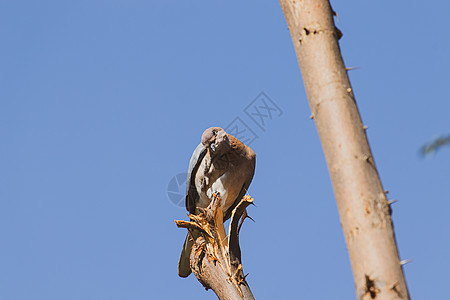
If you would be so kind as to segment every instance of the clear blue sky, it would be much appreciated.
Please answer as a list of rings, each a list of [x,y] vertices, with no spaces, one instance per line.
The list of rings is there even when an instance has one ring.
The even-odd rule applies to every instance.
[[[186,219],[186,210],[172,203],[167,196],[168,183],[174,175],[187,171],[189,159],[204,129],[211,126],[226,126],[238,116],[259,136],[251,145],[257,155],[257,169],[250,191],[257,205],[248,210],[256,222],[247,222],[241,234],[244,268],[256,299],[354,299],[354,283],[325,160],[307,102],[292,42],[278,1],[0,1],[0,238],[0,300],[177,299],[216,299],[212,291],[205,291],[193,276],[187,279],[177,278],[176,266],[186,231],[175,228],[174,219]],[[384,186],[390,198],[399,200],[392,209],[401,259],[414,259],[404,269],[413,299],[443,299],[450,281],[450,149],[443,149],[430,159],[422,159],[417,153],[422,144],[441,134],[450,134],[449,72],[450,68],[450,1],[396,3],[391,1],[339,1],[332,1],[339,18],[337,25],[344,34],[341,43],[346,66],[361,68],[350,73],[354,90]],[[263,131],[248,118],[243,110],[263,90],[284,113],[270,120]]]

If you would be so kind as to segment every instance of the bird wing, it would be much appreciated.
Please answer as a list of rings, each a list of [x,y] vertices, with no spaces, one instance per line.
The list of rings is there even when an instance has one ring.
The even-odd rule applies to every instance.
[[[232,212],[234,209],[240,202],[247,192],[253,178],[255,170],[255,160],[253,160],[253,164],[252,169],[247,179],[244,183],[239,194],[229,209],[225,212],[223,220],[227,220],[231,218]]]
[[[186,192],[185,205],[187,210],[191,213],[195,213],[196,203],[199,198],[195,184],[195,176],[198,169],[203,159],[207,152],[207,149],[200,143],[194,151],[191,157],[189,165],[186,186]]]

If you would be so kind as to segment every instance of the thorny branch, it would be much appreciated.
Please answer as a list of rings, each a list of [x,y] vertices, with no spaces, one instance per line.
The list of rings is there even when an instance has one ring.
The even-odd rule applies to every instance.
[[[175,220],[178,227],[188,229],[191,237],[196,237],[191,253],[190,262],[193,273],[206,289],[213,289],[220,299],[254,299],[249,286],[244,275],[241,260],[241,252],[239,244],[239,233],[243,220],[248,217],[246,213],[247,206],[253,203],[253,199],[249,196],[245,196],[233,211],[229,228],[229,238],[227,238],[223,222],[223,213],[220,207],[220,196],[215,194],[209,206],[205,209],[200,209],[201,213],[197,215],[189,214],[190,221]]]

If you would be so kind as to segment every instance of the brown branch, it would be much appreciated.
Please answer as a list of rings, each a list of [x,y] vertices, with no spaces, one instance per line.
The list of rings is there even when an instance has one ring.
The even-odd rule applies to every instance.
[[[296,52],[309,102],[322,144],[331,178],[354,274],[357,299],[410,299],[400,262],[387,198],[381,183],[363,126],[341,54],[338,41],[342,34],[335,26],[333,18],[333,11],[328,0],[279,0],[289,28]]]
[[[239,220],[246,217],[245,210],[247,206],[253,202],[250,196],[245,196],[233,211],[230,223],[230,237],[228,242],[223,223],[223,213],[220,207],[220,196],[214,195],[210,205],[205,209],[200,209],[201,213],[198,215],[189,215],[191,222],[176,220],[177,227],[188,229],[192,237],[196,237],[190,258],[191,268],[196,277],[206,289],[213,289],[219,299],[242,299],[249,300],[254,299],[249,286],[243,274],[241,260],[241,255],[238,236],[239,232],[238,228]]]
[[[237,207],[233,210],[229,227],[230,240],[229,241],[229,248],[231,268],[233,273],[237,272],[241,263],[241,252],[239,244],[239,232],[245,218],[248,217],[246,211],[247,206],[253,203],[253,199],[249,196],[244,196],[244,197]]]

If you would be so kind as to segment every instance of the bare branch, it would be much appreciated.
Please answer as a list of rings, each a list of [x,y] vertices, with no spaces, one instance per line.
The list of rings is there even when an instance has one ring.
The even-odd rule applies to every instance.
[[[395,239],[388,201],[381,183],[367,139],[348,76],[341,54],[338,41],[341,35],[335,26],[333,18],[333,11],[328,0],[280,0],[281,5],[292,37],[313,117],[321,140],[333,186],[348,250],[350,255],[358,299],[410,299],[404,277]]]
[[[191,268],[196,277],[206,289],[213,289],[219,299],[237,299],[254,300],[252,293],[243,273],[241,261],[241,255],[238,236],[239,232],[238,227],[239,221],[243,215],[247,206],[253,202],[250,196],[245,196],[233,211],[230,223],[229,242],[226,235],[223,223],[223,213],[219,205],[220,201],[219,195],[213,195],[213,199],[207,209],[201,209],[200,215],[189,215],[191,222],[176,220],[177,227],[186,228],[191,232],[196,231],[196,234],[191,234],[192,237],[196,237],[190,258]]]

